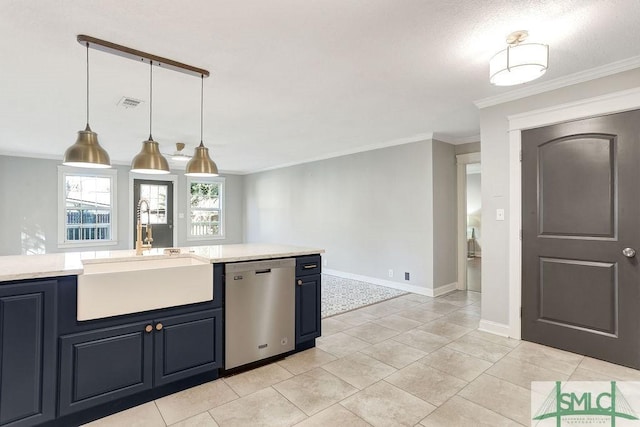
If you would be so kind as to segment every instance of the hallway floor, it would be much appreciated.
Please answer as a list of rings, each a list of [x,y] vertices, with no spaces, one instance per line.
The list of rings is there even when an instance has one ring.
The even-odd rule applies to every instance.
[[[323,336],[317,340],[317,347],[254,370],[201,385],[96,421],[90,426],[180,426],[184,427],[229,426],[424,426],[530,426],[530,381],[576,380],[595,381],[626,380],[640,381],[640,372],[579,355],[531,343],[508,339],[478,331],[480,294],[472,292],[455,292],[436,299],[414,294],[409,294],[323,320]]]

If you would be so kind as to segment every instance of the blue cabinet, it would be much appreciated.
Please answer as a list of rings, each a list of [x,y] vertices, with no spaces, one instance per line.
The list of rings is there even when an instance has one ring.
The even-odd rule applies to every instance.
[[[159,319],[155,322],[154,338],[155,342],[155,355],[154,386],[158,386],[217,369],[222,367],[222,310],[218,309]]]
[[[321,259],[319,255],[299,257],[296,260],[296,305],[295,309],[296,315],[296,346],[307,343],[313,343],[316,338],[321,336]]]
[[[56,381],[56,299],[57,280],[53,279],[0,284],[0,426],[22,427],[36,425],[53,419],[55,415]]]
[[[60,416],[66,415],[186,378],[221,368],[222,342],[222,308],[159,318],[64,336],[60,338]]]
[[[145,322],[131,324],[60,337],[60,416],[62,416],[152,388],[153,335],[152,324]],[[145,331],[148,325],[152,331]]]

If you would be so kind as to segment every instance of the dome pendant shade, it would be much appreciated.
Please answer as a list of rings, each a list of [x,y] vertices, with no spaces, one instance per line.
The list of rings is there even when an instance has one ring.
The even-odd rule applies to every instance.
[[[76,142],[65,151],[63,161],[63,165],[76,167],[95,168],[111,168],[110,159],[108,154],[104,148],[99,145],[97,133],[93,132],[88,123],[84,131],[78,131],[78,136]]]
[[[143,142],[142,148],[139,154],[136,155],[132,161],[131,168],[131,172],[147,174],[168,174],[170,170],[168,162],[164,156],[160,152],[158,143],[150,136],[148,140]]]
[[[199,146],[195,148],[195,152],[188,164],[187,162],[185,176],[208,177],[218,176],[218,169],[216,164],[210,157],[207,149],[201,141]]]
[[[548,45],[540,44],[521,44],[514,46],[510,46],[506,49],[496,54],[490,61],[490,82],[497,86],[507,86],[525,83],[536,79],[544,75],[548,67]]]

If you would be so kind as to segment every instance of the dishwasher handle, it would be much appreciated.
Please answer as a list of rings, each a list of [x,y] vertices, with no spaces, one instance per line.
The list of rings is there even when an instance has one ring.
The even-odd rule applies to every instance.
[[[256,270],[255,273],[256,275],[263,274],[271,273],[271,269],[269,267],[268,269]]]

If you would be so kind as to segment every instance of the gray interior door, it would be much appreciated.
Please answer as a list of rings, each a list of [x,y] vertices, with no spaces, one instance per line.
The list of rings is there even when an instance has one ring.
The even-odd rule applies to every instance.
[[[163,181],[134,179],[134,235],[132,238],[135,246],[136,214],[138,203],[141,198],[147,200],[150,206],[150,212],[147,216],[146,207],[143,203],[141,218],[142,224],[146,225],[149,220],[152,227],[152,247],[157,248],[162,248],[173,247],[173,182],[169,181]],[[143,227],[143,240],[145,231]]]
[[[625,248],[640,250],[640,199],[637,194],[640,183],[640,111],[632,111],[523,131],[522,136],[522,212],[523,218],[522,335],[523,339],[633,367],[640,368],[640,290],[638,256],[624,256]]]

